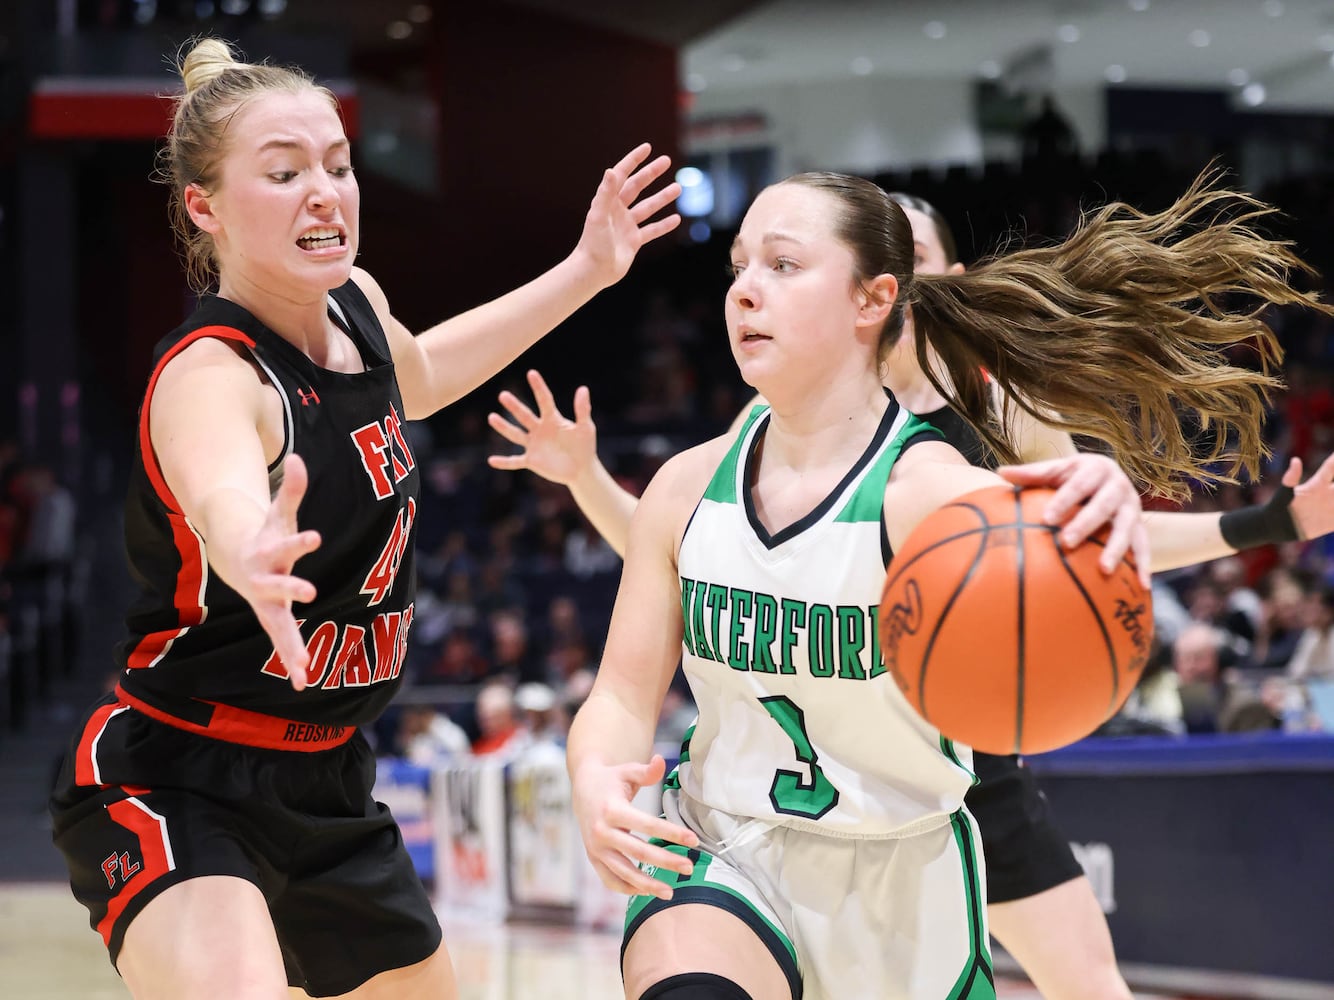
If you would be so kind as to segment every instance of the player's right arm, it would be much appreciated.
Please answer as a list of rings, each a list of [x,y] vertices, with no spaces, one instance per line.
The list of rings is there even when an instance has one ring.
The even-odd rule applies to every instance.
[[[523,450],[515,454],[488,456],[488,463],[494,468],[509,470],[527,469],[554,483],[567,486],[576,504],[603,538],[623,559],[626,554],[631,520],[639,500],[615,481],[596,453],[596,429],[591,418],[591,401],[587,387],[578,387],[574,399],[574,420],[567,419],[557,407],[552,394],[541,374],[532,369],[526,374],[537,405],[536,412],[507,389],[499,394],[499,401],[511,419],[492,411],[487,422],[500,435]],[[765,403],[757,394],[735,419],[723,437],[734,440],[754,405]]]
[[[308,656],[290,607],[293,601],[309,602],[315,598],[315,586],[292,573],[295,561],[320,545],[318,532],[297,530],[296,513],[306,485],[306,470],[299,456],[290,456],[284,468],[284,481],[276,496],[270,499],[263,429],[266,387],[253,368],[225,343],[207,337],[183,349],[162,371],[147,403],[151,445],[163,478],[183,513],[203,539],[210,569],[249,603],[283,661],[296,688],[304,688]]]
[[[681,655],[683,627],[677,557],[685,526],[727,444],[723,438],[675,456],[659,470],[640,501],[632,521],[628,549],[603,656],[592,691],[571,725],[566,760],[572,780],[574,807],[589,858],[604,884],[620,892],[670,897],[670,887],[636,868],[636,861],[685,874],[692,870],[687,860],[640,840],[637,833],[692,847],[698,842],[692,831],[637,810],[630,802],[639,788],[662,781],[663,758],[652,754],[652,741],[665,694]]]

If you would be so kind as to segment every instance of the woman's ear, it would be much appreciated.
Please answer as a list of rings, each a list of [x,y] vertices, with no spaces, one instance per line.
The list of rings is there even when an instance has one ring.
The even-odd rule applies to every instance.
[[[949,275],[954,275],[963,274],[965,271],[965,267],[962,262],[956,261],[946,269],[945,273]]]
[[[858,317],[858,325],[873,325],[884,322],[889,316],[897,299],[899,291],[899,283],[894,275],[886,273],[877,276],[861,286],[861,301]]]
[[[184,204],[187,212],[192,220],[201,230],[210,234],[215,234],[221,228],[219,220],[212,210],[211,195],[198,184],[192,183],[186,187],[183,193]]]

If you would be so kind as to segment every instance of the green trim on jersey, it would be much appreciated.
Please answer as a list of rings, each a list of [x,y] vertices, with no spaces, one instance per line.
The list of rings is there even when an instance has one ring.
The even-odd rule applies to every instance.
[[[741,455],[742,445],[746,438],[751,427],[760,416],[768,410],[768,405],[757,404],[751,410],[733,444],[712,478],[704,494],[704,498],[715,502],[733,504],[738,502],[736,487],[736,469]]]
[[[742,893],[731,887],[707,878],[708,869],[715,857],[709,852],[664,841],[658,838],[650,838],[649,842],[670,852],[690,859],[694,865],[691,874],[686,876],[669,869],[654,868],[650,873],[654,878],[672,887],[675,892],[692,888],[707,889],[725,894],[743,904],[747,911],[760,921],[768,928],[786,951],[794,968],[800,969],[795,947],[783,929],[772,922]],[[632,897],[628,902],[624,928],[628,931],[645,908],[660,900],[655,896],[641,894]],[[650,867],[640,864],[640,869],[648,872]],[[682,902],[702,902],[702,900],[682,900]]]
[[[951,825],[962,863],[969,931],[970,949],[968,959],[946,1000],[996,1000],[991,954],[982,919],[984,905],[982,887],[978,875],[976,854],[971,822],[966,812],[962,808],[951,815]]]
[[[886,485],[893,466],[899,456],[903,446],[909,439],[924,432],[941,433],[930,424],[909,413],[907,419],[893,440],[866,474],[842,510],[834,520],[838,522],[880,522]]]
[[[941,734],[940,735],[940,745],[942,752],[950,761],[970,775],[974,786],[979,783],[979,779],[974,771],[970,768],[963,764],[957,753],[953,741]]]

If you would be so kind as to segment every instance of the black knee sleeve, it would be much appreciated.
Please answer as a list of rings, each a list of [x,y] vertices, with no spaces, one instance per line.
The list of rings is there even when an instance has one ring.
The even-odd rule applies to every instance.
[[[640,1000],[752,1000],[749,994],[736,983],[724,977],[706,973],[690,973],[670,977],[655,984],[643,993]]]

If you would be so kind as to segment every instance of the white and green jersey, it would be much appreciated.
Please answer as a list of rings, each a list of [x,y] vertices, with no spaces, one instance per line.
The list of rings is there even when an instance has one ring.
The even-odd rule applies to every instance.
[[[685,532],[679,555],[685,671],[701,714],[682,747],[680,767],[669,781],[703,804],[738,816],[847,836],[904,836],[947,823],[972,783],[971,750],[946,740],[905,701],[880,655],[876,624],[888,553],[882,525],[884,494],[890,471],[906,443],[932,430],[892,401],[872,443],[834,491],[809,515],[771,536],[756,518],[750,493],[756,441],[769,424],[768,407],[756,407],[714,475]]]

